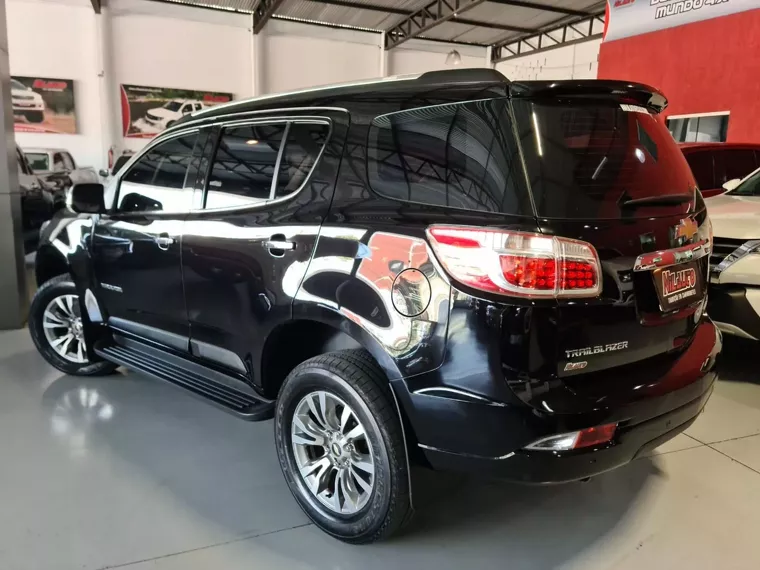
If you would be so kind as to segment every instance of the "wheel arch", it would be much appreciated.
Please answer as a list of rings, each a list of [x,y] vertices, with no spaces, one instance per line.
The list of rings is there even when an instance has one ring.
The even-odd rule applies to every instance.
[[[45,283],[53,278],[70,272],[70,265],[68,260],[60,251],[50,244],[45,244],[38,249],[35,259],[35,278],[37,287],[41,287]]]

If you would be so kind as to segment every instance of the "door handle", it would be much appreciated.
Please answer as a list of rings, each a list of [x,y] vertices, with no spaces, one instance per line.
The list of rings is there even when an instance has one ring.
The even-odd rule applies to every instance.
[[[172,244],[174,244],[175,240],[167,234],[161,234],[155,238],[156,243],[159,249],[164,250],[162,251],[167,251]]]
[[[274,235],[264,243],[264,245],[272,256],[277,257],[282,257],[286,251],[291,251],[295,249],[295,243],[291,241],[286,240],[284,235]]]

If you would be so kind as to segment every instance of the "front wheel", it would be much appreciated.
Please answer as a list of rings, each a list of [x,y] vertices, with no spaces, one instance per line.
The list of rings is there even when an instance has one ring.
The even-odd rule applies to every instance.
[[[25,116],[30,123],[42,123],[44,120],[44,111],[26,111]]]
[[[275,419],[275,437],[278,456],[284,476],[296,500],[310,519],[324,531],[343,541],[356,544],[374,542],[388,537],[401,528],[411,515],[409,476],[401,425],[385,375],[367,352],[354,350],[330,353],[310,359],[295,368],[286,379],[278,397]]]
[[[52,279],[41,286],[33,298],[29,314],[29,330],[35,346],[48,363],[67,374],[85,376],[102,375],[111,373],[118,367],[114,364],[106,361],[90,362],[87,356],[79,298],[76,288],[69,275],[62,275]]]

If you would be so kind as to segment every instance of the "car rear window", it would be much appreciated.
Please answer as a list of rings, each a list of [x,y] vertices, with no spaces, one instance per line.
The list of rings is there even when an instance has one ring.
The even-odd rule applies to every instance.
[[[513,103],[514,113],[537,213],[540,217],[603,219],[668,215],[684,212],[684,204],[638,207],[622,206],[627,201],[674,195],[694,194],[695,181],[686,160],[667,129],[643,108],[590,99],[588,104],[576,101],[515,99]]]
[[[50,170],[49,161],[49,155],[46,153],[26,153],[27,159],[29,160],[32,170],[36,172],[45,172]]]
[[[508,109],[508,102],[505,98],[439,105],[394,113],[375,118],[369,129],[368,152],[368,175],[373,191],[390,198],[429,205],[480,211],[521,215],[533,215],[513,127]]]

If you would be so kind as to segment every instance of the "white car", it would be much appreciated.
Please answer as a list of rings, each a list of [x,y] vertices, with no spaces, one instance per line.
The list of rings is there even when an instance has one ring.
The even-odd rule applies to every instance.
[[[34,172],[59,186],[66,187],[79,183],[100,183],[97,172],[91,167],[78,167],[73,157],[67,150],[58,148],[25,148],[24,152]]]
[[[204,106],[202,102],[197,100],[178,99],[174,99],[166,102],[163,106],[151,109],[147,111],[144,117],[144,121],[153,128],[160,131],[170,127],[178,120],[191,113],[202,110]]]
[[[727,193],[705,199],[712,223],[714,235],[714,247],[711,262],[710,288],[708,306],[708,313],[719,328],[727,333],[755,340],[760,340],[760,168],[741,180],[731,180],[724,185]]]
[[[45,105],[42,96],[17,80],[11,78],[11,90],[13,114],[23,116],[31,123],[42,123],[44,120]]]

